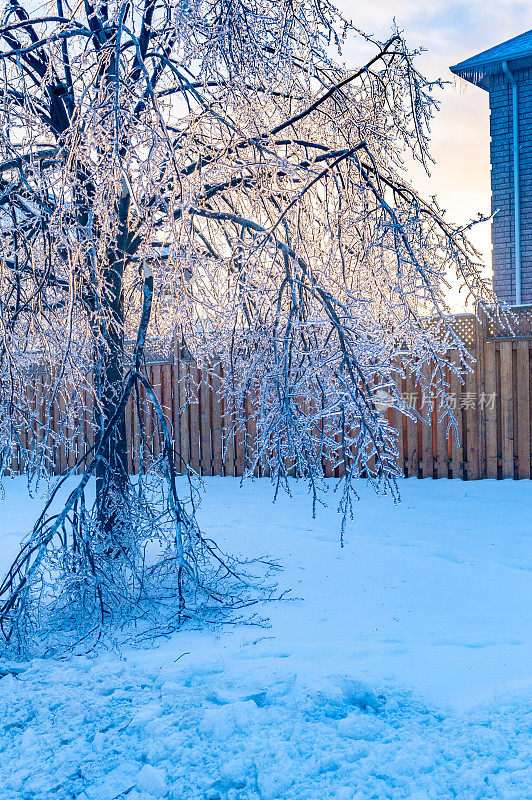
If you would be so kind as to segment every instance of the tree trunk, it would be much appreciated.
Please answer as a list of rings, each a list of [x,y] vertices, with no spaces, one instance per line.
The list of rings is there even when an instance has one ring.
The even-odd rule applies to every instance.
[[[127,222],[129,207],[129,192],[124,188],[118,206],[120,229],[115,250],[109,252],[105,278],[105,287],[102,293],[101,327],[97,347],[95,423],[101,437],[117,412],[124,388],[124,306],[123,289],[124,257],[127,238]],[[98,521],[101,534],[114,552],[124,547],[124,528],[128,514],[127,501],[128,467],[125,415],[125,408],[113,422],[113,432],[102,449],[96,471],[96,500]]]
[[[102,449],[96,470],[96,493],[97,511],[100,530],[105,539],[121,544],[123,522],[126,510],[126,492],[128,477],[128,467],[125,418],[124,410],[113,423],[113,432]],[[123,350],[117,346],[109,349],[101,347],[98,356],[99,360],[95,410],[97,428],[101,436],[115,415],[123,389]]]

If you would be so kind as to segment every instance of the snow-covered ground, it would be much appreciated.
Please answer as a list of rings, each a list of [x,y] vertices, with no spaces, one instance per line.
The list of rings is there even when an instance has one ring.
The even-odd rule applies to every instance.
[[[0,800],[59,798],[151,800],[154,796],[186,800],[492,800],[527,800],[532,797],[532,490],[529,482],[402,481],[400,507],[361,486],[362,498],[343,550],[339,548],[338,518],[332,509],[321,510],[313,521],[304,485],[293,485],[293,501],[283,496],[272,506],[270,485],[264,480],[240,486],[237,480],[212,478],[200,512],[201,527],[226,549],[246,556],[268,554],[281,561],[280,588],[292,587],[295,600],[270,604],[260,611],[272,620],[269,629],[246,626],[182,632],[155,648],[61,662],[35,661],[19,675],[0,678]],[[6,499],[0,504],[0,547],[2,563],[8,561],[36,511],[38,502],[27,498],[21,478],[8,482]]]

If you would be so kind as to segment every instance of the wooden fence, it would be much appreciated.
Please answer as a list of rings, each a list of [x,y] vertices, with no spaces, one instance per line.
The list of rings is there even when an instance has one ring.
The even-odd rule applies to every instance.
[[[399,463],[406,476],[473,479],[486,478],[531,478],[532,384],[532,309],[523,308],[518,314],[513,330],[509,332],[486,320],[479,321],[472,314],[456,317],[455,329],[476,359],[474,371],[466,376],[464,385],[453,375],[449,375],[451,395],[454,400],[460,442],[452,429],[447,437],[447,421],[438,421],[439,413],[412,378],[404,380],[400,388],[406,401],[418,409],[421,415],[430,419],[429,423],[411,419],[394,408],[387,409],[390,423],[399,431]],[[183,472],[185,463],[203,475],[241,475],[244,468],[245,452],[244,436],[254,437],[253,420],[249,418],[245,431],[234,433],[230,410],[225,408],[223,399],[217,390],[222,376],[220,365],[211,369],[206,378],[192,361],[175,360],[149,364],[148,371],[150,381],[174,432],[175,459],[178,471]],[[50,426],[58,429],[51,470],[58,473],[72,467],[87,445],[92,443],[91,429],[83,420],[71,421],[76,433],[72,447],[68,445],[68,435],[62,438],[59,428],[65,424],[59,411],[52,408]],[[132,473],[138,471],[139,447],[158,449],[157,438],[153,436],[155,420],[146,413],[144,437],[140,438],[138,423],[131,404],[127,407],[127,430],[129,466]],[[35,375],[35,383],[29,387],[34,396],[35,407],[45,399],[47,390],[44,376]],[[324,464],[327,477],[340,477],[342,468]],[[21,460],[14,454],[10,471],[17,472],[21,467]],[[59,407],[63,401],[59,397],[55,403]]]
[[[402,391],[423,416],[430,416],[430,424],[410,419],[394,410],[390,412],[390,422],[399,432],[399,462],[406,476],[460,478],[467,480],[489,478],[531,479],[532,475],[532,308],[517,309],[511,330],[499,323],[470,315],[456,316],[455,329],[476,360],[473,372],[466,375],[464,384],[453,374],[448,376],[459,438],[452,429],[447,437],[447,423],[438,421],[438,409],[430,407],[430,399],[423,396],[422,390],[411,379],[403,380]],[[458,355],[450,351],[451,360]]]

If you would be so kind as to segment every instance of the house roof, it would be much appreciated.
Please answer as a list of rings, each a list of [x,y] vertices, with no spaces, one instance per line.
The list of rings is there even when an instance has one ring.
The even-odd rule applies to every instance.
[[[532,65],[532,29],[478,54],[456,65],[450,67],[451,72],[468,81],[487,90],[489,75],[502,71],[502,63],[507,60],[514,68],[522,66]]]

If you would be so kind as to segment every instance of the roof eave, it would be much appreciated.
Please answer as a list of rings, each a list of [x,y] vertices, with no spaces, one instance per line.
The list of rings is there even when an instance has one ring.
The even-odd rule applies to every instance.
[[[483,63],[472,59],[450,67],[451,72],[461,78],[489,92],[489,80],[491,76],[502,72],[502,66],[504,59],[491,60]],[[508,64],[512,70],[522,69],[528,67],[532,67],[532,53],[513,59],[508,59]]]

